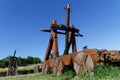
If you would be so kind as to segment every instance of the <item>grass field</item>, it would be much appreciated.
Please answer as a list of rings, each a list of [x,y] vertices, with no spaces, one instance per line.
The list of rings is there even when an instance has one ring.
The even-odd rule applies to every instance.
[[[30,65],[28,66],[24,66],[18,67],[19,72],[20,71],[25,70],[35,69],[34,68],[35,65]],[[0,68],[0,72],[7,72],[7,68]]]
[[[66,70],[61,76],[57,76],[51,73],[47,74],[38,73],[36,74],[20,75],[7,77],[1,77],[0,80],[120,80],[120,69],[118,67],[106,66],[97,65],[96,69],[92,72],[94,72],[94,77],[90,77],[88,73],[83,73],[83,72],[79,75],[75,75],[75,72],[72,70]]]

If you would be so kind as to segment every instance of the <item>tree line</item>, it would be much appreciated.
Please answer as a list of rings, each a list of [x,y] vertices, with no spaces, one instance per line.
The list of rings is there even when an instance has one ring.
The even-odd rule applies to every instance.
[[[17,57],[17,65],[20,66],[26,66],[32,64],[36,64],[41,62],[41,59],[37,57],[33,57],[29,56],[27,58]],[[4,58],[0,60],[0,68],[3,68],[8,67],[9,63],[10,56],[5,58]]]

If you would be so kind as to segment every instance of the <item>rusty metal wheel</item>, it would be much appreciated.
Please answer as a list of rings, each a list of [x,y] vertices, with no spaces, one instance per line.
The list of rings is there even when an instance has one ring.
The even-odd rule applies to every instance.
[[[93,62],[91,57],[86,53],[82,52],[78,52],[78,53],[74,59],[73,63],[74,65],[74,69],[77,75],[78,74],[83,70],[86,71],[90,73],[90,75],[93,74],[92,71],[94,67],[94,62]]]
[[[53,70],[54,74],[56,74],[58,76],[62,74],[64,67],[65,66],[63,61],[59,58],[57,58],[53,60]]]
[[[42,73],[47,74],[49,70],[49,64],[46,62],[44,62],[42,66]]]

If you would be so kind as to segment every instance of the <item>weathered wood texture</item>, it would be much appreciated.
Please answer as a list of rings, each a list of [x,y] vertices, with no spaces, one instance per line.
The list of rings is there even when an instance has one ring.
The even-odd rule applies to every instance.
[[[41,72],[41,68],[42,69],[40,65],[35,65],[34,68],[34,73],[38,73]]]
[[[61,75],[63,71],[65,66],[63,60],[62,62],[61,58],[55,58],[57,59],[53,59],[53,70],[54,74],[58,75],[57,76]]]
[[[17,57],[13,57],[15,56],[11,57],[10,56],[9,62],[7,74],[7,76],[11,76],[16,75],[18,74],[17,67]]]
[[[91,75],[93,68],[94,70],[94,64],[92,59],[90,55],[84,52],[79,52],[74,59],[74,69],[76,73],[76,74],[80,74],[80,72],[85,71],[85,72],[89,72]]]
[[[98,50],[94,49],[84,49],[83,52],[88,53],[91,57],[94,63],[94,64],[98,62],[99,60]]]

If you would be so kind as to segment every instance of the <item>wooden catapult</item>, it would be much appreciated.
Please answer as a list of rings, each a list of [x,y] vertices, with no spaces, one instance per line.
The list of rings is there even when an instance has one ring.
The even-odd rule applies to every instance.
[[[73,62],[75,55],[76,57],[77,51],[76,41],[75,37],[82,37],[84,36],[79,33],[79,29],[75,28],[74,25],[71,25],[70,27],[70,4],[67,4],[65,8],[66,12],[66,25],[62,24],[58,25],[57,22],[58,21],[53,20],[51,25],[50,28],[51,29],[40,29],[40,30],[45,32],[49,32],[51,33],[48,46],[46,52],[42,68],[42,72],[44,73],[48,73],[49,69],[52,68],[53,68],[53,72],[58,75],[60,75],[62,72],[65,66],[73,66]],[[65,49],[62,56],[59,55],[58,44],[58,34],[66,35],[65,36]],[[72,52],[73,53],[69,54],[69,49],[71,45],[72,47]]]
[[[17,57],[15,56],[16,54],[16,49],[14,52],[14,55],[9,57],[9,63],[8,67],[7,76],[11,76],[16,75],[18,74],[17,67]]]

